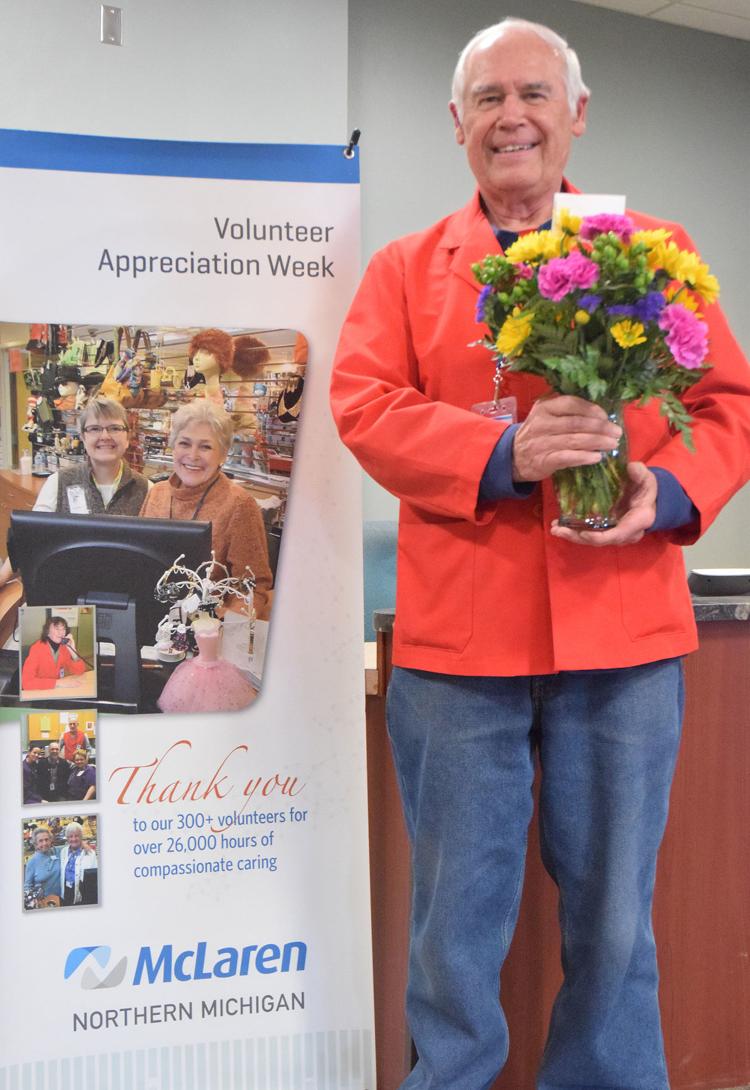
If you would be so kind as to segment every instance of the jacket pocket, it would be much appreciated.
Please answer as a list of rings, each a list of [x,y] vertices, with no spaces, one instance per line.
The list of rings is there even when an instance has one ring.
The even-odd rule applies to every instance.
[[[687,632],[692,624],[692,604],[687,586],[681,550],[667,541],[660,533],[646,534],[637,546],[624,546],[617,549],[617,560],[623,625],[629,637],[634,640],[665,634]]]
[[[475,558],[477,526],[471,522],[422,513],[402,504],[399,537],[397,573],[396,620],[401,640],[405,643],[460,653],[468,643],[473,631]]]

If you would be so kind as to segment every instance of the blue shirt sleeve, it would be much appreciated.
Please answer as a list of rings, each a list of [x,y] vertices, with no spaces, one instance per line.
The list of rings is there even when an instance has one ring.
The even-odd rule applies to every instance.
[[[699,513],[685,491],[671,472],[658,466],[649,466],[657,479],[658,487],[656,506],[656,517],[648,532],[677,529],[699,519]]]
[[[536,482],[514,482],[512,475],[513,438],[521,423],[517,423],[507,427],[500,437],[488,461],[481,479],[479,489],[479,502],[488,503],[510,498],[523,499],[531,495],[536,487]]]

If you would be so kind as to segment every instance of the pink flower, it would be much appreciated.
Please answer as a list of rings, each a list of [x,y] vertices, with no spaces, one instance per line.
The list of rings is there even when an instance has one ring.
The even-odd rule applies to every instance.
[[[588,289],[596,283],[599,275],[599,266],[576,250],[564,258],[553,258],[539,268],[538,283],[540,294],[554,301],[559,301],[575,289]]]
[[[631,218],[626,215],[622,215],[607,213],[603,213],[585,217],[582,222],[579,235],[582,239],[593,240],[597,234],[613,232],[625,243],[629,243],[635,226]]]
[[[515,270],[517,275],[522,279],[529,280],[533,278],[534,272],[533,267],[525,263],[521,263],[517,265]]]
[[[680,303],[665,306],[658,320],[659,327],[668,334],[664,339],[676,362],[687,369],[695,369],[701,366],[707,354],[708,347],[707,343],[708,339],[707,326],[690,310]]]

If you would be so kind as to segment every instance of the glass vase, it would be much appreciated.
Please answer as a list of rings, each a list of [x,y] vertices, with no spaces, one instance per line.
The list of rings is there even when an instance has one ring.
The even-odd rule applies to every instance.
[[[559,525],[578,531],[604,531],[616,526],[621,512],[624,494],[628,479],[627,468],[627,439],[623,424],[622,406],[618,406],[608,414],[609,419],[623,428],[620,440],[616,448],[602,453],[601,460],[593,465],[576,466],[556,471],[553,475],[553,483],[560,509]]]

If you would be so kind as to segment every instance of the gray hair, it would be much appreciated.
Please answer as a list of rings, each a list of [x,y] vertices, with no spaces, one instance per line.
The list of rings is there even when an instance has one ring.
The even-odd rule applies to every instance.
[[[83,827],[78,821],[70,821],[65,826],[63,832],[67,841],[72,833],[77,833],[83,837]]]
[[[78,423],[81,434],[89,422],[106,418],[122,424],[127,428],[128,420],[126,411],[118,401],[104,396],[97,396],[90,399],[78,415]]]
[[[32,835],[32,839],[35,845],[37,840],[38,835],[42,834],[46,834],[52,839],[52,834],[50,830],[46,827],[38,827],[34,829]]]
[[[457,110],[460,121],[463,111],[463,103],[465,88],[465,71],[470,56],[475,49],[488,47],[509,32],[515,30],[524,30],[535,34],[560,54],[565,66],[565,80],[568,102],[571,113],[575,118],[581,98],[589,99],[590,91],[582,79],[580,63],[577,55],[564,38],[547,26],[514,17],[507,17],[499,22],[478,32],[466,45],[459,56],[452,82],[452,101]]]
[[[178,436],[189,426],[195,424],[207,424],[212,430],[224,453],[227,453],[231,444],[235,428],[231,417],[224,408],[216,404],[208,398],[197,398],[180,408],[174,415],[172,419],[169,445],[173,448]]]

